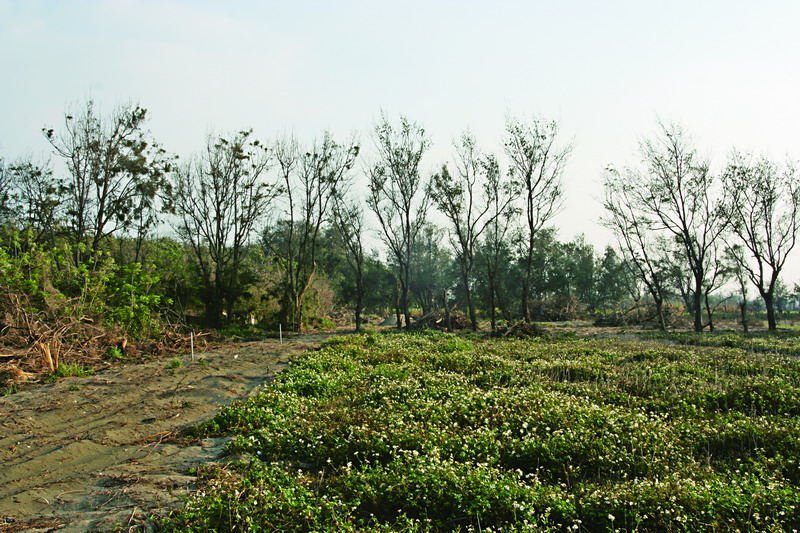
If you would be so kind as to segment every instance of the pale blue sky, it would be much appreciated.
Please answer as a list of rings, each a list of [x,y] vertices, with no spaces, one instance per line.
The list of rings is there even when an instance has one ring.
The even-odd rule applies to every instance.
[[[609,163],[635,163],[637,138],[654,131],[656,118],[679,121],[694,135],[699,148],[721,166],[731,147],[800,158],[800,2],[790,1],[484,1],[311,1],[281,2],[0,0],[0,156],[41,155],[48,150],[39,130],[45,125],[59,125],[66,107],[92,97],[107,111],[120,101],[136,100],[151,112],[150,129],[164,147],[185,157],[200,148],[207,132],[252,128],[265,139],[289,130],[307,139],[328,128],[341,137],[357,130],[368,148],[368,132],[382,108],[392,116],[402,113],[424,124],[435,143],[424,169],[432,171],[451,154],[450,142],[464,127],[471,127],[486,150],[497,150],[506,111],[519,115],[539,114],[560,120],[564,138],[574,138],[575,148],[565,174],[568,196],[565,210],[556,221],[565,240],[582,231],[600,246],[608,241],[607,233],[597,227],[600,172]]]

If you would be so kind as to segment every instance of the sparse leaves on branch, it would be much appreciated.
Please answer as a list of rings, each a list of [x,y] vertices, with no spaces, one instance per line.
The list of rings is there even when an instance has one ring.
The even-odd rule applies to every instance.
[[[725,196],[723,210],[738,243],[747,252],[732,255],[758,290],[766,305],[769,330],[774,330],[777,326],[775,315],[775,290],[789,254],[795,247],[800,226],[800,178],[795,163],[790,161],[782,168],[765,157],[756,158],[735,151],[731,156],[723,177]]]
[[[112,234],[132,228],[136,221],[150,227],[156,220],[145,215],[153,208],[158,193],[167,187],[166,174],[171,170],[172,158],[152,140],[145,128],[147,113],[145,109],[135,104],[120,105],[109,117],[102,117],[95,108],[94,102],[89,100],[84,108],[75,113],[66,113],[62,129],[44,128],[43,133],[56,152],[65,162],[69,175],[63,184],[66,201],[67,224],[74,245],[85,243],[94,251],[98,250],[103,239]],[[147,227],[139,227],[139,231],[146,231]]]
[[[419,168],[422,157],[432,144],[421,125],[401,116],[397,125],[393,124],[384,114],[374,129],[374,139],[379,158],[369,169],[369,188],[368,205],[378,219],[382,237],[396,266],[400,288],[400,303],[407,327],[411,325],[411,313],[409,303],[412,255],[415,241],[425,222],[430,197]]]
[[[303,331],[303,304],[316,275],[318,238],[323,225],[330,221],[337,192],[344,186],[360,150],[355,141],[345,144],[337,143],[329,132],[325,132],[322,138],[305,149],[293,138],[283,139],[276,144],[275,154],[283,190],[284,219],[278,224],[265,230],[263,234],[263,242],[284,271],[282,305],[283,322],[294,331]]]
[[[529,303],[534,250],[537,234],[553,217],[562,207],[564,199],[563,172],[572,150],[572,143],[562,143],[559,137],[559,127],[558,122],[535,118],[525,122],[510,116],[506,119],[506,134],[504,140],[505,152],[509,160],[509,171],[513,180],[521,184],[522,210],[525,216],[526,225],[524,231],[525,248],[523,262],[523,279],[520,311],[526,321],[530,322],[532,318]]]

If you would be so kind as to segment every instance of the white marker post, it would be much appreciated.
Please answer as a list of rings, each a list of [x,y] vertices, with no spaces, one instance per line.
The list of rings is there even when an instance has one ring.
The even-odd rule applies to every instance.
[[[194,356],[194,347],[193,336],[193,332],[190,332],[190,340],[191,356],[191,360],[193,363],[195,359]]]
[[[282,324],[279,323],[279,335],[280,343],[282,346]]]

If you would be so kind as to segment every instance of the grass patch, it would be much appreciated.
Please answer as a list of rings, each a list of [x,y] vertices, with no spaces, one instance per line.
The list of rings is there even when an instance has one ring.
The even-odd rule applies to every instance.
[[[229,451],[252,459],[205,471],[206,487],[165,520],[169,531],[247,531],[270,530],[321,531],[729,531],[776,531],[800,528],[800,359],[779,354],[759,354],[733,347],[666,346],[646,341],[558,339],[494,340],[429,332],[416,334],[365,335],[334,339],[319,351],[305,354],[260,394],[228,406],[195,431],[201,435],[230,435]]]
[[[84,367],[78,364],[62,363],[61,362],[55,372],[51,373],[46,380],[47,382],[51,383],[59,380],[60,379],[71,377],[87,377],[92,375],[95,373],[92,369]]]
[[[179,358],[172,358],[165,366],[166,369],[176,369],[181,368],[183,364],[181,359]]]

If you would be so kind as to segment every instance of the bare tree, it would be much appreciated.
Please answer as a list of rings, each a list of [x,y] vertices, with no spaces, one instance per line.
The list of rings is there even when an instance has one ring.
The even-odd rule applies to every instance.
[[[679,125],[659,123],[659,135],[640,141],[639,150],[643,160],[644,170],[627,170],[628,193],[633,210],[652,221],[654,230],[664,232],[677,247],[682,263],[687,266],[691,280],[690,295],[695,331],[702,331],[704,327],[702,316],[705,297],[718,283],[720,274],[717,253],[721,243],[721,237],[727,226],[718,198],[717,181],[710,172],[708,162],[698,156],[687,134]]]
[[[171,158],[151,140],[145,129],[146,109],[131,104],[118,107],[107,120],[99,116],[91,99],[79,114],[66,114],[63,131],[57,134],[52,128],[43,128],[43,133],[55,150],[56,154],[65,160],[70,175],[64,189],[67,196],[67,219],[73,244],[87,243],[92,251],[97,250],[102,240],[116,231],[128,229],[139,216],[139,211],[150,208],[155,200],[157,193],[166,186],[166,173],[170,171]],[[80,261],[80,251],[76,246],[76,260]]]
[[[475,254],[475,247],[486,225],[485,219],[490,207],[489,201],[479,205],[479,180],[480,172],[479,157],[475,138],[470,132],[464,132],[455,147],[457,156],[455,163],[457,174],[455,178],[450,173],[446,165],[443,165],[441,172],[434,175],[429,185],[431,198],[438,208],[450,221],[450,240],[459,262],[471,326],[474,332],[478,329],[476,312],[472,296],[472,276]]]
[[[734,152],[731,157],[723,176],[725,194],[724,211],[730,223],[731,231],[747,251],[747,257],[743,254],[734,255],[763,299],[767,312],[768,326],[771,331],[776,330],[775,303],[775,291],[778,280],[789,254],[795,246],[800,220],[798,213],[800,206],[800,180],[795,165],[790,162],[782,169],[764,157],[755,160],[750,156]]]
[[[662,249],[654,239],[655,221],[638,211],[635,197],[631,195],[634,185],[631,181],[636,179],[636,175],[630,172],[622,173],[613,168],[608,168],[604,176],[604,200],[603,205],[608,215],[600,222],[614,233],[623,257],[637,277],[645,286],[652,299],[655,306],[660,328],[666,331],[666,323],[663,306],[667,296],[667,274],[664,270],[664,261],[660,253]]]
[[[561,146],[558,141],[558,122],[535,118],[526,123],[508,116],[506,123],[505,152],[510,162],[510,171],[514,179],[520,182],[522,186],[523,209],[526,221],[524,241],[522,290],[520,311],[527,322],[532,320],[529,303],[532,271],[536,238],[538,233],[552,218],[562,206],[564,197],[562,175],[568,158],[572,149],[572,142]]]
[[[411,326],[411,315],[409,302],[412,256],[415,240],[425,221],[430,197],[418,170],[422,157],[431,144],[422,126],[401,116],[397,126],[392,125],[384,114],[374,129],[375,143],[379,156],[379,161],[369,169],[369,188],[368,205],[377,216],[381,229],[381,236],[396,264],[399,284],[399,300],[405,319],[406,328]]]
[[[519,211],[514,205],[514,201],[518,198],[521,190],[519,184],[509,177],[504,179],[497,159],[492,155],[487,155],[481,162],[482,172],[485,178],[484,186],[484,196],[489,207],[487,214],[487,223],[481,248],[484,265],[486,268],[489,299],[490,323],[492,332],[497,331],[497,307],[499,306],[506,320],[510,319],[508,310],[503,299],[499,281],[501,269],[506,260],[509,253],[508,236],[513,227],[512,221]]]
[[[277,144],[275,153],[284,187],[285,221],[277,232],[265,232],[265,243],[282,266],[284,274],[283,314],[293,331],[303,331],[303,305],[305,297],[314,280],[317,266],[316,259],[318,238],[322,225],[330,219],[332,206],[337,190],[341,187],[359,152],[359,148],[354,142],[345,145],[337,144],[327,131],[320,141],[315,141],[308,151],[302,150],[295,139],[285,139]]]
[[[356,299],[354,307],[356,332],[360,332],[362,328],[362,322],[361,315],[364,303],[364,260],[365,260],[363,239],[364,231],[364,224],[363,209],[355,202],[346,198],[346,191],[341,191],[334,197],[333,212],[333,223],[346,251],[346,260],[354,275],[355,279]]]
[[[514,200],[514,194],[503,194],[501,188],[499,168],[495,158],[481,156],[474,136],[469,132],[464,132],[455,147],[456,155],[455,162],[456,176],[452,176],[445,164],[440,172],[434,175],[430,183],[430,194],[437,207],[449,219],[451,244],[456,253],[460,268],[471,325],[474,331],[478,330],[477,318],[472,289],[476,248],[483,233],[497,218],[502,216],[510,202]]]
[[[203,297],[207,322],[213,327],[221,327],[223,310],[227,307],[228,317],[232,318],[233,306],[243,291],[241,275],[246,246],[255,226],[267,213],[267,209],[280,188],[263,180],[271,164],[270,150],[258,140],[251,140],[252,131],[242,131],[229,138],[208,136],[204,153],[173,171],[172,207],[178,216],[177,231],[190,245],[203,279]]]

